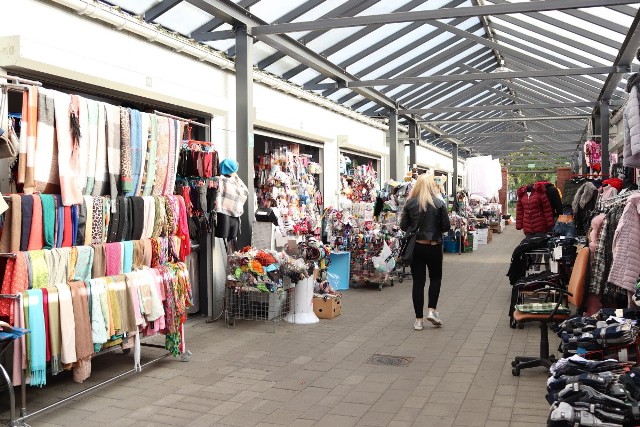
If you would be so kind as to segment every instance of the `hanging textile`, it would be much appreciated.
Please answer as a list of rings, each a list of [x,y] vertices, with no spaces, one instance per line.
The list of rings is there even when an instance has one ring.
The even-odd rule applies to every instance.
[[[54,126],[55,120],[55,97],[57,92],[43,89],[40,89],[38,97],[37,130],[37,137],[34,146],[28,148],[27,169],[27,176],[32,175],[34,180],[34,190],[41,193],[56,194],[60,194],[60,173],[58,159],[58,150],[56,150],[57,139]],[[69,111],[69,104],[67,103],[64,112],[68,117]],[[24,190],[26,194],[30,194],[26,182]]]
[[[120,182],[121,168],[121,108],[117,106],[109,104],[105,104],[106,108],[107,138],[107,161],[109,176],[110,195],[112,200],[115,200],[119,193],[121,186]]]
[[[58,172],[60,189],[63,203],[66,206],[82,203],[82,196],[79,190],[79,185],[77,181],[79,173],[79,146],[80,142],[79,101],[77,96],[71,96],[57,91],[54,93],[55,111],[55,125],[58,151],[57,155],[58,167],[56,172],[52,167],[52,173]]]

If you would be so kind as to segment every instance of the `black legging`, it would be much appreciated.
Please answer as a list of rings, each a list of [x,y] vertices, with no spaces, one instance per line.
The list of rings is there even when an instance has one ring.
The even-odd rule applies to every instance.
[[[413,287],[412,294],[414,307],[416,318],[423,318],[424,298],[424,289],[426,281],[426,271],[428,267],[430,281],[428,295],[428,307],[435,309],[437,305],[440,291],[442,275],[443,255],[443,249],[441,244],[436,245],[422,244],[416,242],[414,250],[413,261],[411,265],[411,270],[413,281]]]

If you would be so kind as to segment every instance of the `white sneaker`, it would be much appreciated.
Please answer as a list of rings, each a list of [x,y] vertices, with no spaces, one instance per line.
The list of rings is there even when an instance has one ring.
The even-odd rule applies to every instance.
[[[442,326],[442,321],[439,317],[439,315],[437,311],[430,309],[429,308],[429,312],[426,318],[429,321],[435,326]]]
[[[414,325],[414,329],[419,331],[423,329],[423,319],[416,319]]]

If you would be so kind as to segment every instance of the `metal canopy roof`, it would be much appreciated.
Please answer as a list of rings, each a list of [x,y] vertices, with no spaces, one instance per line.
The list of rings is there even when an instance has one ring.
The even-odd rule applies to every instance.
[[[384,116],[395,110],[400,114],[401,122],[416,121],[422,126],[424,142],[449,150],[453,141],[463,149],[505,157],[512,166],[538,158],[541,163],[560,164],[569,161],[586,134],[587,121],[604,102],[614,110],[624,103],[627,73],[637,70],[636,50],[640,44],[640,3],[614,0],[262,0],[109,0],[110,4],[235,57],[234,29],[242,25],[255,38],[253,63],[259,68],[367,115]]]

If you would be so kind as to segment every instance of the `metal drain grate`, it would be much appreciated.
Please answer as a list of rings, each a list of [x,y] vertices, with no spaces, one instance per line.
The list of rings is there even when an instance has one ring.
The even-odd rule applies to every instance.
[[[409,365],[413,361],[413,357],[396,356],[375,354],[368,359],[366,363],[371,364],[389,366],[405,367]]]

